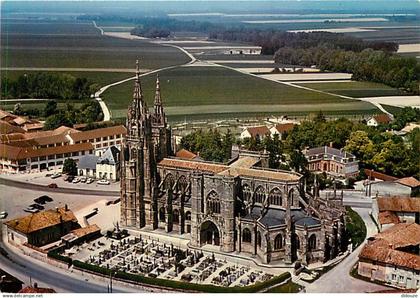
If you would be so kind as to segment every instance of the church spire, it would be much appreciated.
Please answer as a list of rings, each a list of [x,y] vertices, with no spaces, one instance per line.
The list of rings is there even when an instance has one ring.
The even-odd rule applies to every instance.
[[[157,74],[156,83],[156,89],[154,101],[154,116],[155,122],[156,124],[165,125],[166,121],[162,103],[160,88],[159,74],[158,76]]]
[[[131,108],[133,113],[137,119],[140,119],[142,115],[144,115],[148,113],[147,107],[143,97],[143,93],[140,80],[140,71],[139,62],[140,61],[136,60],[136,76],[134,86],[133,96],[133,100]]]

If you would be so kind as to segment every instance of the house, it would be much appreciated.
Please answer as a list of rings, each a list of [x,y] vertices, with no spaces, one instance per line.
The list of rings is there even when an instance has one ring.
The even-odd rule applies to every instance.
[[[278,135],[280,140],[283,140],[287,134],[288,133],[294,128],[295,124],[293,123],[282,123],[274,125],[270,129],[271,138],[272,137],[277,134]]]
[[[393,176],[380,176],[385,179],[384,181],[378,180],[372,181],[368,180],[365,184],[366,193],[371,196],[415,196],[419,193],[420,189],[420,181],[413,177],[407,177],[398,179]],[[393,179],[388,178],[392,177]]]
[[[111,146],[99,157],[96,163],[96,177],[99,179],[105,179],[114,181],[118,181],[120,176],[119,177],[120,171],[120,150],[115,146]]]
[[[367,120],[367,125],[370,126],[376,127],[380,125],[389,124],[392,120],[392,119],[389,115],[385,114],[381,114],[373,116]]]
[[[46,288],[38,287],[37,283],[33,283],[35,284],[32,286],[28,286],[24,288],[17,293],[22,294],[52,294],[57,292],[54,289],[50,288]]]
[[[15,293],[19,292],[22,288],[23,282],[18,279],[7,272],[1,269],[0,270],[0,292],[3,293]]]
[[[248,138],[252,138],[261,140],[267,136],[269,136],[271,133],[267,126],[258,126],[256,127],[246,127],[242,132],[240,136],[240,139],[243,140]]]
[[[79,176],[82,176],[96,178],[96,165],[99,158],[99,156],[92,154],[87,154],[89,155],[85,155],[80,158],[77,164],[78,172]]]
[[[53,242],[60,240],[62,236],[66,235],[73,230],[80,227],[76,218],[72,211],[68,209],[67,205],[64,207],[42,211],[19,218],[8,221],[4,223],[7,228],[7,238],[9,242],[17,245],[21,245],[26,243],[35,246],[40,247]]]
[[[420,239],[420,225],[415,223],[400,223],[368,239],[368,243],[363,248],[359,255],[358,270],[358,274],[371,280],[385,283],[394,287],[405,289],[416,289],[420,288],[420,257],[419,253]]]
[[[312,172],[325,172],[329,175],[339,177],[353,177],[357,176],[359,172],[358,161],[354,155],[347,152],[342,149],[338,149],[328,146],[323,146],[304,150],[303,152],[308,162],[308,170]]]
[[[420,224],[420,198],[400,197],[394,196],[396,197],[380,197],[372,199],[372,215],[377,224],[381,230],[386,229],[395,224],[402,223],[415,223]]]

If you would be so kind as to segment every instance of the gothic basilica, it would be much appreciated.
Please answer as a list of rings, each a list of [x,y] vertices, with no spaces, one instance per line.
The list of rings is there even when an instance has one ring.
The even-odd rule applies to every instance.
[[[127,134],[122,144],[121,165],[121,225],[131,229],[141,229],[145,227],[164,230],[172,235],[176,233],[187,235],[190,239],[190,245],[197,248],[207,245],[217,246],[222,252],[237,252],[259,258],[261,263],[280,262],[291,264],[298,260],[304,264],[323,262],[334,257],[347,248],[344,219],[345,210],[342,204],[342,196],[335,193],[327,198],[321,198],[317,187],[308,188],[300,174],[293,172],[268,169],[268,153],[245,151],[236,147],[232,149],[232,159],[225,164],[178,158],[173,156],[172,136],[163,107],[160,90],[159,78],[157,78],[153,112],[149,111],[143,98],[138,65],[137,66],[137,77],[134,84],[133,102],[128,109],[127,122]]]

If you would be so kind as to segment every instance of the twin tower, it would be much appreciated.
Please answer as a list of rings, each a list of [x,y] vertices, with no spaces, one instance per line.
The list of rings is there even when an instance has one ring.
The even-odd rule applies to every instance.
[[[150,112],[144,99],[140,79],[140,73],[139,64],[137,60],[136,65],[136,77],[134,85],[133,100],[128,109],[126,124],[127,134],[123,140],[121,150],[121,221],[121,225],[128,227],[141,228],[152,223],[157,223],[157,190],[158,186],[157,167],[157,163],[168,155],[171,155],[171,131],[168,127],[167,122],[162,103],[159,79],[157,76],[153,113]]]

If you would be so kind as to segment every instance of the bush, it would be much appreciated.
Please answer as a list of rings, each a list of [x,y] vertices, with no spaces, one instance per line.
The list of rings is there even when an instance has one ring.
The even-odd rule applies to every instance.
[[[358,246],[363,243],[366,238],[367,234],[367,230],[365,225],[362,219],[359,215],[359,214],[349,207],[346,207],[347,214],[346,217],[346,234],[347,238],[351,238],[352,243],[353,245],[353,249],[354,249]]]
[[[233,287],[229,288],[211,285],[186,283],[177,281],[146,277],[147,276],[136,275],[125,272],[117,271],[114,276],[117,278],[127,280],[138,283],[169,288],[189,291],[213,293],[253,293],[261,291],[267,288],[283,282],[291,276],[289,272],[283,273],[282,275],[276,276],[265,282],[259,282],[253,285],[244,287]],[[107,276],[116,271],[85,263],[77,260],[73,260],[73,265],[77,268]]]
[[[47,254],[48,257],[65,263],[70,267],[72,265],[73,261],[70,257],[64,256],[61,255],[57,253],[53,250],[51,252],[50,250]]]

